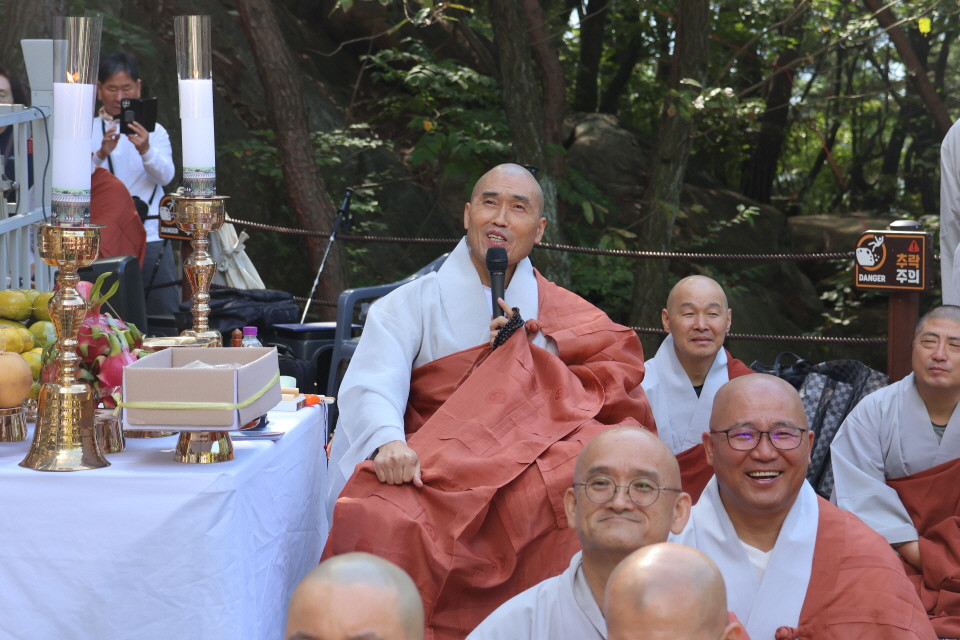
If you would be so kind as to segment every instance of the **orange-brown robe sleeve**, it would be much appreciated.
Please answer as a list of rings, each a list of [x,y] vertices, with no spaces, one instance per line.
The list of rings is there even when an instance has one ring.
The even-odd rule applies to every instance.
[[[98,257],[102,258],[123,255],[132,255],[138,258],[142,269],[145,257],[146,233],[128,190],[122,182],[107,170],[97,167],[91,177],[91,200],[90,211],[92,223],[106,225],[101,231],[100,253]]]
[[[689,493],[695,505],[710,479],[714,475],[712,467],[708,464],[703,444],[698,444],[676,455],[681,472],[681,486],[685,492]],[[734,358],[726,350],[727,360],[728,377],[730,380],[745,375],[755,373],[741,361]]]
[[[781,627],[776,634],[776,640],[936,640],[936,635],[928,620],[915,590],[906,576],[898,558],[884,538],[871,529],[850,512],[843,511],[819,497],[819,521],[810,582],[801,611],[798,628]]]
[[[960,460],[955,459],[919,473],[887,482],[897,493],[910,516],[919,535],[922,574],[904,561],[903,565],[908,576],[917,589],[922,602],[939,637],[944,638],[960,638]]]
[[[424,599],[428,639],[462,639],[501,603],[545,579],[560,574],[580,545],[574,530],[567,528],[562,496],[572,484],[573,467],[579,451],[595,435],[617,423],[652,425],[652,414],[640,385],[643,374],[642,348],[633,330],[616,324],[589,303],[537,276],[540,294],[539,315],[494,352],[485,345],[447,356],[416,369],[412,374],[410,400],[405,419],[408,445],[419,454],[424,487],[386,485],[377,481],[371,461],[359,464],[338,499],[324,557],[352,551],[368,551],[398,564],[412,576]],[[559,357],[529,343],[528,336],[539,330],[556,341]]]

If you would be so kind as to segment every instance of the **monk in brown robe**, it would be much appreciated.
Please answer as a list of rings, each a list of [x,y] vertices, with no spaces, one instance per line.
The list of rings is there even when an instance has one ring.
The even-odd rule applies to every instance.
[[[438,272],[404,285],[374,305],[340,392],[341,419],[331,453],[333,524],[324,557],[352,551],[370,551],[406,569],[421,590],[427,619],[427,638],[462,639],[500,604],[543,580],[562,573],[580,547],[575,530],[568,527],[563,497],[572,480],[576,457],[587,441],[614,424],[654,425],[640,382],[643,376],[642,349],[634,331],[617,324],[581,298],[547,281],[531,267],[528,256],[543,232],[542,194],[532,174],[515,165],[502,165],[480,178],[464,211],[465,238]],[[485,258],[488,247],[505,247],[509,263],[504,304],[520,326],[493,350],[489,332],[501,330],[500,323],[491,324],[491,303]],[[342,492],[336,488],[337,474],[350,473]]]
[[[124,255],[132,255],[138,258],[142,269],[146,247],[146,233],[130,194],[125,185],[107,170],[97,167],[91,177],[91,200],[90,211],[92,223],[106,226],[101,231],[100,251],[97,257],[102,258]]]
[[[662,312],[662,324],[668,335],[653,358],[647,360],[643,387],[650,403],[658,428],[658,434],[677,456],[681,469],[682,487],[696,502],[714,472],[706,460],[701,438],[707,429],[715,395],[722,385],[734,378],[753,373],[743,362],[734,358],[722,345],[732,324],[732,313],[722,287],[711,278],[697,275],[681,279],[672,289]]]
[[[890,544],[856,517],[819,498],[805,479],[813,440],[798,393],[789,383],[773,376],[759,374],[731,380],[716,394],[709,432],[703,435],[707,458],[716,472],[695,506],[683,532],[671,540],[702,550],[717,564],[725,580],[729,608],[738,615],[753,640],[932,640],[936,637],[920,601]]]
[[[907,574],[915,586],[940,638],[960,638],[960,409],[960,306],[946,305],[932,309],[917,324],[912,351],[912,374],[864,398],[846,418],[831,446],[836,502],[840,508],[851,511],[887,540],[901,557]]]

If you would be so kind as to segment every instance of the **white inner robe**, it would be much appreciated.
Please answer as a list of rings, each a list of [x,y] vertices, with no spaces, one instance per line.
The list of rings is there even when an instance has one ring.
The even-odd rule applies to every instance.
[[[582,551],[574,555],[568,568],[558,576],[546,580],[512,598],[498,608],[468,636],[466,640],[603,640],[607,634],[606,624],[599,606],[593,597],[582,571]]]
[[[852,512],[892,544],[917,540],[918,536],[911,519],[894,489],[888,486],[885,481],[915,474],[960,457],[960,412],[955,410],[946,427],[942,440],[938,442],[927,410],[917,390],[915,377],[912,373],[902,380],[879,390],[865,397],[845,419],[831,446],[831,457],[835,482],[834,501],[842,509]]]
[[[337,400],[340,412],[330,456],[327,507],[330,520],[337,497],[356,466],[383,444],[397,440],[405,441],[404,417],[413,369],[454,353],[489,343],[492,309],[464,237],[438,271],[405,284],[373,304],[370,308],[360,341],[340,388]],[[524,320],[538,319],[538,286],[531,261],[526,258],[518,263],[505,293],[505,302],[519,309]],[[540,333],[534,337],[533,343],[557,355],[556,343]]]
[[[960,123],[955,123],[944,138],[941,145],[940,223],[942,291],[943,304],[960,305],[960,276],[957,272],[958,267],[957,262],[960,251]]]
[[[702,433],[709,429],[709,421],[715,395],[721,386],[729,380],[726,351],[721,348],[709,370],[699,397],[676,354],[673,335],[668,335],[653,358],[645,362],[645,375],[641,384],[652,409],[660,437],[676,455],[702,442]]]
[[[670,541],[694,547],[704,552],[718,565],[725,582],[729,608],[745,626],[750,637],[756,639],[771,640],[780,626],[797,627],[811,576],[813,557],[819,521],[819,508],[816,494],[809,483],[805,481],[783,524],[762,579],[758,579],[754,566],[739,539],[720,498],[718,481],[714,476],[707,485],[697,504],[693,507],[689,521],[681,534],[670,536]]]

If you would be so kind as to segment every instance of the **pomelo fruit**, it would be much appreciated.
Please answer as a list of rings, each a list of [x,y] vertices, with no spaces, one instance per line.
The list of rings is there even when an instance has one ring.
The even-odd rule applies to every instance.
[[[10,408],[15,407],[28,397],[33,380],[30,366],[21,355],[7,351],[0,353],[0,408]]]
[[[35,320],[43,320],[50,321],[50,316],[48,306],[50,300],[53,296],[55,292],[42,292],[33,300],[32,307],[32,312]]]
[[[56,333],[52,321],[39,320],[35,322],[29,327],[29,331],[32,333],[37,347],[44,348],[56,340]]]
[[[23,293],[17,290],[2,290],[0,293],[0,316],[12,320],[22,321],[28,319],[32,312],[32,307],[30,299]]]

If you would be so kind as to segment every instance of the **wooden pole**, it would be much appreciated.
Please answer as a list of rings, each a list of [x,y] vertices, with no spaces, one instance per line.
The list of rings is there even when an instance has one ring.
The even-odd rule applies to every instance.
[[[890,383],[901,380],[912,371],[912,347],[913,333],[919,318],[919,312],[920,292],[890,292],[888,304],[888,353],[887,370]]]

